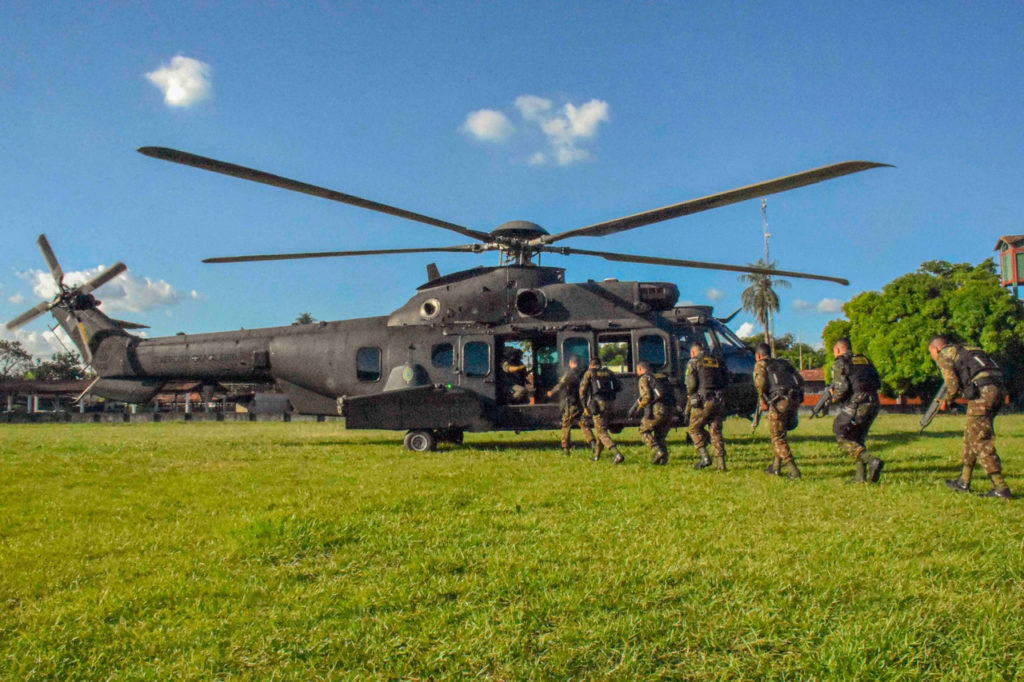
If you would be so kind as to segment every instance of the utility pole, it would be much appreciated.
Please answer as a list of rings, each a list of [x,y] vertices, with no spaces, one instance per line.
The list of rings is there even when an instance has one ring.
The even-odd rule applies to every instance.
[[[764,248],[765,249],[764,262],[766,268],[770,264],[769,251],[769,242],[771,235],[769,231],[767,216],[767,200],[764,196],[761,203],[761,207],[763,222]],[[775,352],[773,320],[771,308],[766,311],[768,324],[767,326],[768,342],[771,348],[773,357]],[[770,276],[766,276],[769,288],[771,281]]]

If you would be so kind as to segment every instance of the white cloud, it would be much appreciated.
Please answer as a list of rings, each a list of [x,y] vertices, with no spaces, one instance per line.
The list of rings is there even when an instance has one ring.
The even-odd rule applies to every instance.
[[[712,287],[707,289],[705,293],[708,299],[714,302],[721,300],[725,296],[725,292],[716,288]]]
[[[516,130],[509,119],[502,112],[490,109],[480,109],[469,114],[460,130],[480,140],[498,142],[508,139]]]
[[[13,304],[20,304],[24,302],[25,298],[21,293],[15,293],[8,298],[9,302]]]
[[[551,163],[563,166],[592,158],[591,152],[582,146],[585,142],[596,137],[602,123],[609,121],[609,104],[601,100],[593,99],[578,106],[570,102],[558,108],[552,100],[533,95],[521,95],[515,99],[514,106],[525,124],[518,129],[503,112],[491,109],[482,109],[469,114],[460,130],[482,140],[500,142],[519,136],[526,140],[532,135],[535,145],[540,134],[544,141],[544,149],[527,152],[528,164],[536,166]]]
[[[755,328],[753,324],[749,322],[744,322],[735,332],[737,336],[741,338],[745,338],[749,337],[754,334]]]
[[[120,311],[141,312],[178,303],[182,297],[170,284],[163,280],[155,281],[147,277],[139,277],[131,273],[126,272],[107,283],[94,293],[102,302],[101,309],[108,314]],[[26,274],[32,283],[34,293],[42,299],[51,300],[59,291],[49,272],[40,270],[31,270]],[[80,285],[106,268],[101,267],[65,273],[64,283],[72,287]],[[190,298],[197,300],[201,295],[194,291]]]
[[[841,312],[844,304],[841,300],[833,298],[824,298],[817,304],[816,308],[819,313],[832,313]]]
[[[42,332],[19,329],[11,332],[0,326],[0,338],[12,341],[17,341],[34,357],[49,358],[52,354],[64,352],[68,350],[76,350],[71,340],[61,327],[56,327],[56,333],[48,330]],[[60,343],[62,339],[64,346]]]
[[[212,88],[210,80],[211,68],[207,63],[177,54],[171,60],[170,64],[146,74],[147,78],[163,91],[165,104],[172,107],[187,107],[208,97]]]
[[[793,302],[793,308],[797,310],[802,312],[810,310],[814,308],[814,304],[804,300],[798,299]]]

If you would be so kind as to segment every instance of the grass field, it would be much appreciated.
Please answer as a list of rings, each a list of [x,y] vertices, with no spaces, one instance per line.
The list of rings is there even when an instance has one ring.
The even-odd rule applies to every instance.
[[[770,453],[765,426],[752,438],[746,421],[728,420],[730,472],[693,471],[693,454],[675,431],[670,466],[653,468],[633,429],[621,434],[626,465],[561,457],[555,433],[467,435],[467,444],[423,455],[402,451],[399,433],[346,431],[330,423],[90,425],[0,426],[0,675],[7,679],[306,679],[479,677],[508,679],[667,678],[999,679],[1024,675],[1024,664],[1024,500],[1004,501],[953,494],[941,482],[957,473],[963,417],[941,416],[918,438],[915,417],[882,416],[868,445],[889,463],[878,487],[846,485],[852,466],[835,448],[828,420],[804,421],[790,439],[806,478],[795,483],[763,475]],[[1024,416],[998,419],[999,448],[1011,487],[1024,493]],[[979,470],[976,489],[991,488]]]

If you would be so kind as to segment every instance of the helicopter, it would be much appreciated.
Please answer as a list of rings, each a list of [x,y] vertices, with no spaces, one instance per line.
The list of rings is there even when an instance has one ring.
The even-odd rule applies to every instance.
[[[610,423],[614,430],[637,422],[626,414],[636,395],[638,362],[645,361],[679,389],[691,345],[699,340],[726,360],[731,379],[725,398],[729,413],[750,416],[757,402],[752,382],[753,353],[726,325],[732,318],[716,318],[710,305],[679,305],[679,288],[670,282],[566,281],[564,269],[533,262],[542,253],[598,257],[610,261],[762,274],[849,284],[843,278],[801,272],[586,249],[556,244],[571,238],[600,237],[888,165],[864,160],[842,162],[583,227],[551,233],[536,223],[515,219],[486,232],[248,167],[163,147],[143,147],[137,150],[146,156],[343,203],[454,232],[474,241],[453,246],[232,256],[204,259],[205,264],[439,252],[477,254],[497,250],[500,263],[442,275],[434,264],[427,265],[427,280],[406,303],[385,316],[235,331],[144,338],[129,331],[140,326],[110,318],[101,311],[93,292],[128,269],[121,261],[74,288],[64,282],[64,271],[44,234],[36,240],[59,291],[52,300],[41,302],[6,325],[10,331],[50,312],[98,375],[90,390],[94,395],[131,403],[147,403],[170,380],[235,381],[274,381],[299,414],[344,416],[346,428],[406,431],[403,446],[415,452],[434,450],[439,442],[461,443],[465,432],[549,429],[560,426],[559,403],[546,395],[575,355],[585,364],[593,357],[607,358],[621,389],[612,405]],[[502,363],[511,357],[529,365],[525,381],[509,376]]]

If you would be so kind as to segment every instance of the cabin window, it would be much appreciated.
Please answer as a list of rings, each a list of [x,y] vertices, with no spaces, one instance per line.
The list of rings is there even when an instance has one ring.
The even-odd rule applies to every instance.
[[[644,335],[639,338],[638,343],[638,354],[641,361],[646,361],[654,368],[663,368],[667,363],[667,355],[665,341],[661,336],[655,335]]]
[[[625,373],[633,371],[633,361],[629,334],[600,334],[598,338],[598,356],[606,367],[613,372]]]
[[[562,355],[567,364],[571,356],[576,355],[580,360],[580,365],[585,368],[589,364],[590,358],[590,347],[588,339],[580,337],[572,337],[564,340],[562,345],[563,351]]]
[[[357,380],[364,382],[375,382],[380,380],[381,376],[381,349],[374,347],[364,347],[358,349],[356,356],[357,374]]]
[[[746,345],[729,329],[723,325],[716,328],[716,333],[719,342],[722,347],[731,347],[737,349],[745,349]]]
[[[466,376],[473,377],[479,377],[488,375],[490,371],[490,349],[488,343],[473,341],[465,344],[463,348],[463,370]]]
[[[431,353],[431,359],[432,365],[436,368],[448,368],[452,366],[454,361],[454,353],[452,343],[441,343],[433,346]]]

